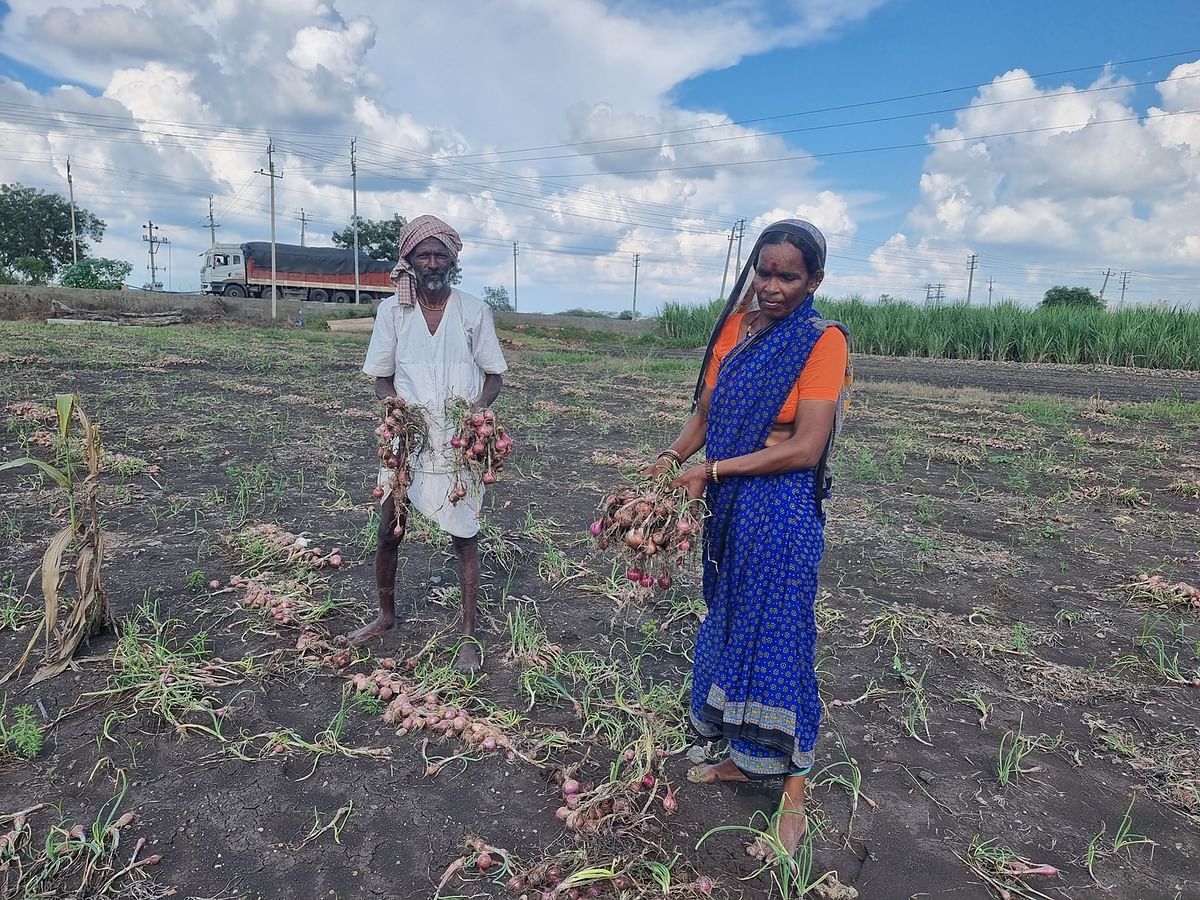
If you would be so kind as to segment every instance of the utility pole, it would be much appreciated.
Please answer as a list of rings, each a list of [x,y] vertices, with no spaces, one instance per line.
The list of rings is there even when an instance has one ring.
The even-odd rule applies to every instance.
[[[1104,274],[1104,280],[1098,297],[1103,300],[1104,295],[1108,280],[1114,273],[1109,267]]]
[[[988,303],[990,307],[992,304],[992,298],[994,286],[994,278],[989,277],[988,284],[988,294],[989,298]]]
[[[943,283],[939,283],[934,286],[935,290],[934,297],[935,303],[940,304],[944,298],[944,290],[945,286]]]
[[[926,305],[930,304],[932,297],[932,287],[933,287],[931,283],[926,283]]]
[[[724,299],[726,295],[726,288],[729,266],[732,256],[732,252],[737,226],[736,221],[731,227],[728,243],[727,252],[723,274],[721,291],[720,294],[721,299]]]
[[[634,281],[633,286],[633,305],[632,309],[633,317],[636,321],[636,307],[637,293],[638,271],[640,264],[640,253],[635,253],[633,257]]]
[[[306,239],[306,225],[308,220],[304,208],[300,208],[299,219],[301,225],[300,242],[300,246],[304,247]]]
[[[1121,286],[1120,307],[1123,307],[1127,285],[1130,275],[1130,271],[1126,270],[1121,273]]]
[[[978,255],[974,252],[970,254],[968,262],[969,266],[969,276],[968,289],[966,299],[966,304],[970,306],[973,284],[973,276],[978,264]]]
[[[72,235],[72,245],[73,263],[78,263],[78,246],[76,220],[76,213],[73,190],[73,181],[70,162],[70,158],[68,155],[66,163],[66,175],[69,188],[70,208],[70,212]]]
[[[215,229],[221,226],[215,223],[213,207],[213,197],[210,193],[208,200],[209,210],[208,216],[211,242],[209,246],[215,246]]]
[[[171,242],[167,239],[163,238],[162,243],[166,245],[168,250],[168,265],[167,263],[168,281],[167,288],[169,292],[173,290],[172,283],[173,272],[171,248]]]
[[[271,237],[271,317],[273,321],[277,318],[278,285],[277,278],[276,218],[275,181],[283,177],[282,173],[276,174],[273,159],[273,142],[269,141],[267,150],[268,158],[268,170],[258,170],[257,174],[269,177],[270,195]]]
[[[738,223],[737,248],[737,253],[735,269],[740,272],[741,264],[742,240],[744,235],[745,223],[745,219],[741,218]]]
[[[517,312],[517,260],[519,253],[519,249],[518,242],[514,241],[513,246],[513,311]]]
[[[356,138],[352,138],[350,147],[353,203],[352,210],[355,299],[355,305],[360,303],[359,225],[357,209],[357,178],[356,155]]]
[[[159,246],[167,241],[157,236],[158,227],[153,224],[152,220],[148,220],[148,225],[142,226],[145,232],[142,239],[149,244],[149,270],[151,275],[150,284],[150,291],[158,290],[156,254]]]

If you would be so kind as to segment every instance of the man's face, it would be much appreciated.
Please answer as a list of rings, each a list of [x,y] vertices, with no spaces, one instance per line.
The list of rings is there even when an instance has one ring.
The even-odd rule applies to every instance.
[[[418,283],[427,293],[433,294],[441,292],[449,285],[448,278],[453,262],[451,255],[444,244],[436,238],[428,238],[417,245],[408,258],[416,274]]]

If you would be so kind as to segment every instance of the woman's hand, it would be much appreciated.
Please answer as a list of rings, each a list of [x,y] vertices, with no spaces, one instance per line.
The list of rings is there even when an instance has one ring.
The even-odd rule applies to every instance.
[[[700,465],[684,470],[671,484],[671,489],[686,489],[689,499],[694,500],[701,498],[705,492],[708,480],[705,466]]]
[[[665,455],[662,455],[652,464],[642,469],[640,474],[644,477],[648,478],[655,479],[670,471],[673,465],[675,465],[674,461]]]

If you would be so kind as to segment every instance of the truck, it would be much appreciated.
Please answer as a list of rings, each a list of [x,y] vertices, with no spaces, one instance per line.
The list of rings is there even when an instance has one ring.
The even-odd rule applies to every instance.
[[[354,303],[355,299],[354,250],[329,247],[311,247],[276,243],[276,280],[279,290],[279,299],[295,299],[315,302]],[[221,295],[230,298],[271,297],[271,244],[268,240],[242,243],[217,243],[205,251],[200,275],[201,293]],[[390,296],[394,291],[390,276],[396,261],[376,260],[359,254],[359,302],[374,302]]]

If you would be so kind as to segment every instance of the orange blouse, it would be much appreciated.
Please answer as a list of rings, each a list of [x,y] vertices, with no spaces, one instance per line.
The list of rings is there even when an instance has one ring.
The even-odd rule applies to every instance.
[[[776,425],[789,425],[794,423],[799,400],[826,400],[836,402],[845,383],[848,360],[848,347],[845,335],[838,327],[828,327],[817,341],[803,370],[784,403],[776,420]],[[736,313],[728,318],[719,336],[705,374],[705,384],[710,389],[715,387],[721,363],[736,346],[740,328],[746,313]]]

